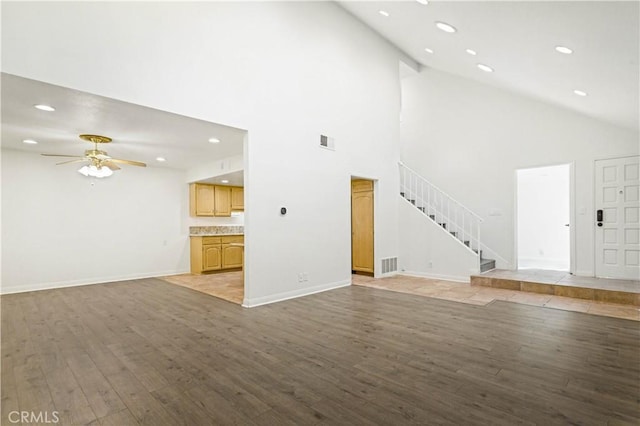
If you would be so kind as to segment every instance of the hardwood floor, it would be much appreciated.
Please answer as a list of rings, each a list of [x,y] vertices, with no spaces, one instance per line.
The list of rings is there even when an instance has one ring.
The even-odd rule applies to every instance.
[[[638,424],[640,385],[640,332],[638,322],[500,301],[480,306],[355,286],[256,308],[248,309],[157,279],[141,280],[2,296],[2,424],[8,424],[11,411],[59,412],[60,424],[243,425],[298,425],[505,424]]]

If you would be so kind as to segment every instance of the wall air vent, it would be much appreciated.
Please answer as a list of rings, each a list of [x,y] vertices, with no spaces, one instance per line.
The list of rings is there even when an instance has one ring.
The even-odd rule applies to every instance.
[[[320,135],[320,147],[332,150],[335,150],[335,139],[324,135]]]
[[[391,257],[393,258],[388,258],[382,259],[382,265],[381,272],[382,274],[386,274],[392,272],[397,272],[397,257]]]

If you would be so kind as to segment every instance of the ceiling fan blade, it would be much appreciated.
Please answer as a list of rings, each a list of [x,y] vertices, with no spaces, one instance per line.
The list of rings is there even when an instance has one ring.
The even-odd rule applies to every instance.
[[[121,168],[113,162],[110,160],[108,161],[104,161],[101,163],[103,167],[106,167],[112,170],[120,170]]]
[[[84,156],[70,155],[49,154],[44,154],[43,152],[42,156],[59,157],[77,158],[84,158]]]
[[[109,158],[109,162],[118,163],[136,166],[145,167],[146,167],[146,163],[130,160],[126,160],[113,158]]]
[[[77,159],[61,162],[55,164],[58,165],[59,165],[76,163],[88,161],[88,159],[84,158],[79,158],[81,159]]]

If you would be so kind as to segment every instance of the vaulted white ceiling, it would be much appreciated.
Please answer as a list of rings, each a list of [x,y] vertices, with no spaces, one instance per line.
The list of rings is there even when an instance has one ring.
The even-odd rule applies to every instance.
[[[377,2],[338,2],[346,9],[422,65],[445,71],[562,106],[617,125],[637,130],[639,118],[639,53],[640,47],[639,2],[522,2],[518,1],[490,2],[431,1],[425,6],[414,0]],[[244,131],[229,127],[151,109],[2,73],[2,147],[38,153],[81,154],[91,146],[77,137],[82,133],[96,133],[112,137],[114,141],[104,149],[114,157],[143,161],[154,167],[186,169],[205,162],[242,154]],[[456,26],[457,33],[449,34],[434,27],[437,20]],[[33,108],[37,103],[51,104],[58,109],[50,114]],[[574,52],[570,55],[559,54],[554,48],[559,45],[570,47]],[[479,62],[494,67],[494,73],[486,73],[475,67]],[[39,145],[25,145],[23,139],[36,139]],[[587,97],[575,96],[575,88],[587,92]],[[206,141],[215,136],[221,140],[221,144],[211,144]],[[478,55],[469,55],[465,49],[473,49]],[[156,157],[167,158],[165,163],[156,162]],[[381,16],[380,10],[386,11],[390,16]],[[426,53],[425,48],[433,49],[433,53]]]
[[[420,64],[559,105],[622,127],[639,130],[639,80],[640,2],[586,1],[431,1],[424,5],[414,0],[400,1],[338,1],[340,5],[395,45]],[[454,33],[446,33],[434,26],[437,21],[448,23],[458,30]],[[573,54],[565,55],[556,51],[555,46],[565,46],[573,49]],[[486,64],[495,70],[491,74],[477,68],[477,64]],[[581,90],[589,94],[583,97],[575,94],[573,90]],[[475,56],[467,53],[466,48],[475,51]],[[383,16],[380,11],[386,12],[389,16]]]

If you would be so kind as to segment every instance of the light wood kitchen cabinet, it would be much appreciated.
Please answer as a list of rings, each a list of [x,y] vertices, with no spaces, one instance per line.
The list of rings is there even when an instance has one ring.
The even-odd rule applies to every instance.
[[[214,188],[215,210],[215,216],[231,216],[231,188],[224,186],[215,186]]]
[[[231,210],[238,211],[244,211],[244,187],[231,187]]]
[[[192,183],[190,186],[190,216],[211,216],[226,217],[231,216],[232,211],[244,211],[244,188],[240,187],[221,186],[217,185],[202,183]]]
[[[215,216],[215,206],[214,185],[195,183],[189,185],[190,193],[190,216]]]
[[[244,247],[235,244],[243,244],[243,237],[223,237],[222,242],[222,257],[223,261],[222,268],[224,269],[235,268],[239,268],[243,266],[243,259]]]
[[[202,271],[207,271],[218,270],[222,268],[222,255],[221,244],[215,245],[203,245],[202,250]]]
[[[194,236],[190,237],[191,273],[196,274],[201,274],[205,272],[219,271],[243,268],[243,256],[244,250],[243,246],[244,238],[241,234],[232,236]]]

